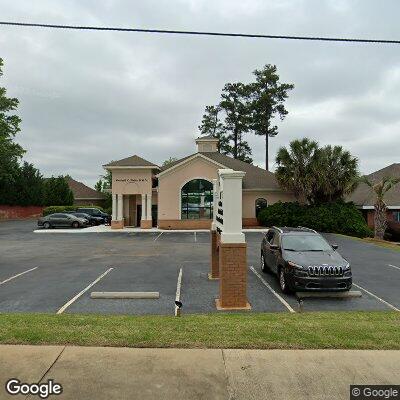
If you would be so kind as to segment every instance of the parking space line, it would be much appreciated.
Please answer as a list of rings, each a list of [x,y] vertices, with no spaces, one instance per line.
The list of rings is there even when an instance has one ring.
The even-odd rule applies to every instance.
[[[174,315],[176,316],[180,316],[180,309],[182,306],[181,300],[180,299],[181,295],[181,291],[182,273],[182,269],[181,267],[178,275],[177,286],[175,302],[175,306]]]
[[[30,269],[13,276],[10,277],[1,282],[0,281],[0,285],[2,285],[14,279],[27,273],[37,269],[39,267],[35,267]]]
[[[353,285],[362,290],[379,301],[386,305],[392,309],[399,312],[400,310],[391,304],[377,296],[366,289],[354,283],[353,284]]]
[[[396,269],[400,270],[400,267],[390,264],[387,265],[389,266]]]
[[[197,242],[197,239],[196,232],[194,232],[194,242]]]
[[[162,232],[153,240],[155,241],[164,233]]]
[[[253,266],[250,266],[249,268],[260,280],[274,295],[274,296],[278,298],[278,299],[291,313],[295,313],[295,310],[278,294],[264,279],[255,269]]]
[[[76,295],[63,306],[58,310],[56,314],[61,314],[72,304],[81,296],[93,286],[98,282],[114,268],[110,268],[102,274],[94,281],[80,292]]]

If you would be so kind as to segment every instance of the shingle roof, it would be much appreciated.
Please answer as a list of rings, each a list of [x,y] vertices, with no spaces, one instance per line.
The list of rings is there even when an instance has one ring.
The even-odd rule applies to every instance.
[[[376,199],[374,194],[369,186],[364,183],[360,183],[356,189],[347,199],[349,201],[353,201],[356,205],[361,206],[373,206]],[[372,173],[366,176],[373,182],[377,182],[386,176],[398,178],[400,177],[400,163],[394,163],[382,169]],[[385,198],[385,203],[389,206],[400,206],[400,182],[391,189],[391,190],[386,193]]]
[[[200,154],[226,167],[234,170],[247,172],[243,180],[243,189],[258,189],[279,190],[280,186],[276,180],[274,173],[245,162],[229,157],[218,152],[203,152],[190,155],[165,166],[160,170],[165,171],[186,160],[192,157],[196,154]]]
[[[110,162],[110,163],[104,165],[104,167],[116,166],[137,167],[153,167],[156,169],[160,168],[155,164],[140,157],[136,155],[135,155],[119,160]]]
[[[101,200],[105,199],[105,194],[104,194],[93,189],[87,186],[81,182],[75,180],[71,178],[67,178],[67,182],[69,187],[73,193],[75,199],[97,199]]]

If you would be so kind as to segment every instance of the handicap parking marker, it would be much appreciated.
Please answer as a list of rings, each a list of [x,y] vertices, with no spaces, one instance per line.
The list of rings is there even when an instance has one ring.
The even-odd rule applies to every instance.
[[[400,267],[390,264],[387,265],[389,266],[396,269],[400,270]]]
[[[94,281],[70,300],[63,306],[57,311],[57,314],[61,314],[72,304],[81,296],[86,292],[93,286],[97,283],[112,270],[114,269],[112,268],[110,268],[102,274]]]
[[[400,309],[397,308],[391,304],[379,297],[372,293],[366,289],[354,283],[353,282],[353,286],[354,286],[362,290],[379,301],[386,305],[395,311],[400,311]]]
[[[16,278],[32,271],[37,269],[39,267],[35,267],[30,269],[13,276],[10,277],[1,282],[0,281],[0,285],[2,285]]]
[[[295,310],[278,294],[264,279],[255,269],[253,266],[250,266],[249,268],[271,292],[275,295],[278,299],[291,313],[295,313]]]

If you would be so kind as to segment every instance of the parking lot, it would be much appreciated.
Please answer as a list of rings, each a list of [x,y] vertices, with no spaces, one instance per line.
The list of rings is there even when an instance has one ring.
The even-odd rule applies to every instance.
[[[182,313],[203,313],[216,312],[214,299],[218,297],[218,281],[208,281],[210,253],[209,233],[205,232],[151,232],[129,233],[122,232],[102,233],[33,233],[37,221],[9,221],[0,223],[0,312],[94,313],[137,314],[157,314],[174,315],[174,303],[179,270],[183,270],[182,287]],[[362,292],[362,298],[336,299],[304,299],[304,311],[351,310],[400,310],[400,253],[337,235],[326,235],[329,241],[339,245],[339,252],[352,263],[354,288]],[[248,245],[248,299],[252,307],[252,312],[298,312],[298,303],[295,296],[281,295],[276,277],[261,273],[259,263],[260,243],[263,232],[250,232],[245,234]],[[130,300],[90,299],[91,291],[158,291],[161,298],[149,300]]]

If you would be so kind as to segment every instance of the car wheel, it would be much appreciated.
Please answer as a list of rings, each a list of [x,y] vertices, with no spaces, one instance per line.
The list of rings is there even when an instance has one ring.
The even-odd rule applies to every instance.
[[[279,271],[278,277],[281,290],[283,293],[287,294],[291,293],[291,291],[287,281],[285,273],[283,268],[280,268]]]
[[[46,229],[50,229],[51,228],[51,224],[48,222],[46,222],[43,224],[43,228]]]
[[[75,221],[72,223],[72,227],[76,229],[77,227],[78,229],[80,225],[79,222]]]
[[[261,270],[265,273],[269,272],[269,269],[265,262],[264,254],[265,253],[261,252],[260,262],[261,266]]]

